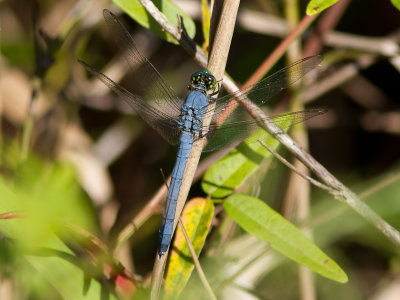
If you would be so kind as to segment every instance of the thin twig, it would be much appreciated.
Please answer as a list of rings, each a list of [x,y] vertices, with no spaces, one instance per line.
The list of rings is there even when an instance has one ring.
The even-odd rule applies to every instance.
[[[182,221],[180,217],[179,219],[179,224],[181,227],[184,236],[191,254],[199,276],[211,299],[217,299],[211,287],[208,282],[206,277],[203,271],[195,251],[189,237]]]
[[[307,57],[316,53],[320,53],[324,43],[323,43],[325,36],[335,28],[340,19],[343,15],[350,2],[349,0],[343,0],[338,3],[327,10],[317,23],[315,33],[305,42],[303,54]]]
[[[315,19],[317,15],[311,16],[305,16],[300,22],[296,28],[288,34],[288,35],[269,56],[267,60],[265,60],[255,73],[247,80],[244,86],[246,87],[256,83],[260,80],[283,55],[293,41],[297,39],[310,25]]]
[[[321,224],[325,223],[334,218],[345,212],[348,206],[340,206],[326,213],[313,218],[304,222],[299,226],[302,227],[304,226],[309,227],[317,227]],[[386,177],[381,181],[378,182],[362,192],[358,196],[362,199],[368,197],[377,192],[385,188],[396,181],[400,180],[400,173],[394,174]]]
[[[324,79],[320,80],[319,82],[305,91],[303,95],[303,99],[304,103],[308,103],[332,90],[346,82],[347,82],[352,78],[359,74],[360,70],[368,68],[378,60],[378,56],[374,54],[366,54],[336,70],[333,74]]]
[[[325,190],[334,195],[336,195],[338,191],[333,189],[330,187],[320,182],[305,174],[304,174],[293,165],[290,163],[284,158],[269,146],[263,141],[264,140],[258,139],[259,143],[262,145],[269,151],[279,160],[294,172],[312,184],[324,190]]]
[[[163,13],[161,13],[155,5],[151,1],[147,0],[139,0],[139,1],[150,15],[159,23],[162,28],[178,41],[179,41],[181,46],[193,57],[195,61],[199,63],[201,66],[206,67],[207,65],[207,57],[200,47],[199,47],[176,27],[170,23]]]
[[[153,197],[146,205],[122,231],[118,235],[116,242],[116,248],[122,245],[132,236],[136,229],[141,227],[149,218],[153,214],[160,211],[160,202],[164,199],[167,192],[167,187],[163,184],[157,191]],[[170,182],[171,176],[169,176],[166,182]]]
[[[378,191],[379,191],[389,185],[398,180],[400,180],[400,173],[396,173],[398,174],[394,174],[385,178],[381,181],[370,187],[359,194],[359,197],[362,199],[367,197]]]

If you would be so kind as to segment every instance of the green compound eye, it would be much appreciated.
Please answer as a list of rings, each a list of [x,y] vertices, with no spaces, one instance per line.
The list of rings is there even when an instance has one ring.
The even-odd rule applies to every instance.
[[[203,75],[203,72],[197,72],[193,74],[191,78],[191,84],[194,85],[198,85],[202,81],[201,79]]]
[[[216,88],[217,82],[215,78],[212,74],[207,71],[207,72],[204,73],[204,75],[207,79],[206,80],[206,87],[208,90],[212,90]]]
[[[216,88],[217,82],[215,78],[208,70],[204,70],[204,71],[197,72],[192,75],[191,79],[191,83],[193,86],[202,85],[208,90],[212,90]]]

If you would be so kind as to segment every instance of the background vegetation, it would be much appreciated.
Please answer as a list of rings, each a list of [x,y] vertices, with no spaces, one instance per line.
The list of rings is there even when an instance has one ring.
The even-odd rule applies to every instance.
[[[175,161],[176,149],[170,146],[100,82],[87,75],[77,59],[83,59],[134,92],[138,87],[106,29],[102,14],[104,8],[112,9],[124,22],[144,53],[180,96],[185,97],[189,76],[200,68],[182,48],[159,37],[165,33],[143,28],[108,1],[40,1],[12,0],[0,2],[1,40],[0,87],[2,123],[0,141],[1,176],[0,185],[0,299],[70,299],[110,297],[115,298],[133,297],[139,299],[147,295],[156,251],[157,231],[161,218],[162,206],[157,191],[165,186],[160,167],[168,177]],[[326,59],[314,74],[309,90],[303,93],[307,107],[328,108],[328,113],[306,123],[310,153],[333,174],[360,196],[393,227],[400,228],[400,164],[400,85],[399,64],[400,16],[396,1],[358,0],[342,0],[322,13],[302,36],[303,56],[322,53]],[[310,196],[310,215],[303,219],[295,213],[298,205],[290,201],[305,188],[302,180],[296,182],[286,167],[276,160],[269,160],[240,190],[261,199],[301,228],[313,229],[314,242],[345,271],[349,279],[347,283],[339,283],[318,275],[306,283],[297,265],[239,227],[226,214],[220,200],[216,202],[210,232],[200,259],[206,275],[218,298],[248,299],[313,299],[313,292],[306,294],[304,285],[315,291],[317,299],[398,299],[400,282],[399,248],[360,216],[325,192],[312,186]],[[240,8],[226,70],[236,82],[245,82],[276,47],[286,35],[285,19],[289,19],[287,9],[296,5],[294,1],[256,1],[242,1]],[[204,44],[201,1],[174,1],[194,22],[194,40],[199,46]],[[207,297],[197,275],[194,271],[183,295]],[[271,101],[270,109],[276,114],[294,106],[286,93],[277,101]],[[189,198],[206,197],[199,177],[191,189]],[[299,12],[303,17],[308,2],[299,0]],[[165,293],[173,298],[180,293],[181,286]],[[273,68],[277,71],[286,64],[282,58]],[[209,154],[202,158],[213,163],[217,160]],[[210,166],[203,163],[200,167],[200,176]],[[129,227],[130,222],[135,222],[136,228]],[[291,159],[286,150],[280,152]]]

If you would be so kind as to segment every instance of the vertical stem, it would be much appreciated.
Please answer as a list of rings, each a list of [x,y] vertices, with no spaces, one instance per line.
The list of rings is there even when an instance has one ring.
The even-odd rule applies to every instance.
[[[208,66],[208,70],[218,79],[222,78],[224,71],[232,37],[240,0],[232,0],[226,1],[220,0],[215,2],[213,12],[218,11],[218,7],[222,7],[221,16],[218,23],[215,35],[215,39],[213,39]],[[186,201],[205,141],[200,139],[194,143],[187,163],[185,169],[177,201],[177,205],[174,223],[174,231]],[[151,299],[158,299],[162,281],[166,261],[169,249],[161,258],[157,255],[153,271]],[[203,126],[208,126],[211,121],[211,117],[203,121]],[[213,108],[209,106],[209,110]]]
[[[285,0],[285,18],[287,22],[288,26],[288,33],[289,33],[295,29],[298,25],[299,21],[299,5],[298,0]],[[301,53],[301,43],[300,38],[297,38],[291,43],[287,50],[287,52],[288,58],[290,63],[293,58],[295,60],[300,59]]]
[[[210,55],[208,67],[210,71],[217,79],[222,77],[224,71],[229,50],[238,8],[240,0],[218,1],[223,3],[221,16],[213,43],[212,51]],[[179,195],[175,219],[175,227],[178,220],[186,200],[201,153],[204,144],[204,140],[200,139],[193,144],[193,149],[190,154],[184,174],[180,192]],[[203,121],[203,126],[207,126],[211,123],[211,118]],[[212,109],[211,104],[209,109],[210,111]]]
[[[225,68],[229,52],[231,42],[236,21],[236,17],[238,8],[241,0],[231,0],[227,1],[215,1],[213,12],[213,16],[216,10],[216,6],[222,4],[222,10],[219,22],[218,24],[212,24],[211,31],[216,27],[215,34],[210,41],[210,54],[208,64],[208,68],[211,73],[218,79],[222,78]]]
[[[29,149],[31,144],[33,128],[34,120],[34,106],[39,92],[41,87],[41,79],[35,76],[32,82],[32,93],[30,103],[27,114],[24,124],[23,128],[21,146],[21,150],[19,160],[20,163],[27,159]]]
[[[285,196],[285,206],[286,210],[285,214],[289,219],[295,215],[297,219],[303,220],[307,218],[309,214],[310,200],[310,186],[308,181],[303,180],[298,176],[291,172],[287,192]],[[298,265],[299,285],[301,299],[314,300],[316,296],[315,292],[314,275],[311,270],[302,265]],[[294,30],[298,25],[299,19],[299,0],[286,0],[285,7],[286,20],[288,21],[290,31]],[[292,128],[294,140],[302,147],[307,150],[308,148],[308,135],[304,124],[298,124]],[[301,58],[302,54],[301,47],[301,40],[297,39],[288,47],[287,56],[288,63],[291,63]],[[302,94],[297,93],[292,95],[290,110],[295,111],[305,109],[302,100]],[[298,169],[303,174],[308,175],[310,170],[298,160],[296,158],[294,162],[294,167]],[[305,228],[301,230],[308,238],[312,239],[313,234],[311,228]]]

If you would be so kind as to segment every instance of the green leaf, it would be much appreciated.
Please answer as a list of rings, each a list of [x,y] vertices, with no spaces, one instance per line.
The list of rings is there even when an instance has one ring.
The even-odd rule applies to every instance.
[[[259,199],[243,194],[234,194],[227,199],[224,203],[224,207],[230,217],[232,217],[244,230],[252,234],[261,240],[269,243],[271,247],[293,260],[304,265],[323,276],[339,282],[344,283],[348,280],[347,276],[341,268],[311,241],[296,227],[275,211]]]
[[[208,8],[208,1],[206,0],[201,0],[202,20],[202,29],[203,33],[204,41],[202,48],[205,50],[208,49],[209,42],[210,26],[210,12]]]
[[[279,146],[279,142],[268,133],[262,129],[259,129],[251,136],[236,148],[229,153],[210,167],[205,174],[202,181],[202,187],[204,192],[215,198],[221,198],[225,197],[231,193],[247,180],[249,177],[257,171],[264,160],[271,160],[273,157],[269,151],[256,140],[260,139],[264,141],[273,149],[276,150]],[[285,131],[291,126],[291,122],[290,120],[279,124]],[[215,134],[218,135],[218,130]]]
[[[400,10],[400,0],[391,0],[392,4],[399,10]]]
[[[31,256],[26,256],[26,258],[37,271],[48,280],[49,283],[59,292],[63,299],[101,299],[101,295],[107,295],[106,299],[114,300],[118,299],[115,295],[107,291],[100,282],[91,278],[85,278],[85,275],[82,269],[72,262],[71,262],[66,259],[56,256],[51,257],[39,256]]]
[[[333,5],[340,0],[311,0],[308,5],[306,10],[306,14],[309,15],[313,15],[319,13]]]
[[[13,220],[13,226],[9,230],[15,229],[10,237],[23,242],[23,246],[27,249],[32,249],[36,247],[44,247],[49,245],[54,239],[54,233],[64,229],[64,226],[68,223],[76,225],[89,231],[93,231],[95,224],[90,205],[80,187],[76,179],[77,175],[72,165],[63,163],[49,164],[35,158],[31,157],[18,168],[19,176],[13,185],[13,189],[8,188],[5,182],[0,190],[0,213],[15,212],[22,212],[24,217],[17,220]],[[0,226],[7,226],[9,222],[2,222]]]
[[[59,232],[64,232],[65,226],[72,224],[89,230],[95,227],[90,206],[76,179],[77,175],[73,167],[66,163],[49,164],[37,159],[30,157],[18,168],[18,178],[9,186],[4,179],[0,179],[0,213],[3,217],[0,221],[0,231],[3,236],[9,238],[15,260],[20,263],[13,265],[13,271],[16,278],[24,277],[29,271],[29,277],[37,279],[24,281],[22,294],[34,287],[41,296],[49,293],[49,287],[53,287],[63,299],[100,299],[102,295],[108,294],[109,299],[117,299],[114,295],[106,291],[101,283],[89,276],[79,263],[80,259],[71,250],[59,237]],[[7,213],[12,216],[4,219]]]
[[[187,283],[194,268],[194,263],[185,238],[180,226],[178,226],[174,241],[173,247],[170,258],[164,290],[165,290],[165,299],[176,299]],[[195,198],[187,203],[181,217],[187,233],[197,255],[198,255],[203,247],[205,240],[210,229],[211,223],[214,213],[214,206],[212,201],[201,198]]]
[[[163,39],[175,44],[178,44],[178,41],[177,41],[163,29],[145,9],[138,0],[113,0],[113,2],[133,19],[142,26],[149,29]],[[189,37],[194,38],[196,31],[195,23],[188,15],[175,4],[169,0],[154,0],[153,3],[166,17],[168,21],[178,27],[178,16],[182,17],[184,26],[187,33]]]

